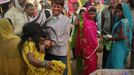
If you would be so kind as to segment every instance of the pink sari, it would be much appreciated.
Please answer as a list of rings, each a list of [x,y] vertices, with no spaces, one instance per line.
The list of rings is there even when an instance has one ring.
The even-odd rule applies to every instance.
[[[96,49],[98,45],[97,36],[97,28],[96,23],[92,20],[90,20],[89,16],[88,18],[88,13],[86,13],[84,17],[83,31],[81,44],[82,50],[83,48],[82,54],[84,58],[84,71],[83,75],[88,75],[97,69],[97,60]]]
[[[73,4],[74,2],[78,2],[78,0],[68,0],[68,4],[69,12],[72,13],[73,11]]]

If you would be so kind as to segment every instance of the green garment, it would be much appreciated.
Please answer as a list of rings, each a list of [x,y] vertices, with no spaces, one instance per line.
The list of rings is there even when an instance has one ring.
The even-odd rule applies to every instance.
[[[82,75],[84,68],[83,61],[83,57],[79,56],[77,56],[76,59],[76,75]]]
[[[72,36],[70,44],[70,48],[73,49],[71,48],[75,48],[76,44],[76,42],[78,31],[78,25],[74,25],[74,30],[73,28]],[[83,21],[82,17],[78,16],[79,18],[80,30],[81,31],[82,31],[83,25]],[[81,36],[81,33],[80,34]]]
[[[108,41],[105,36],[104,38],[103,36],[103,40],[101,40],[98,42],[104,46],[106,46],[107,51],[108,50],[111,50],[112,45],[112,41]]]
[[[82,75],[84,69],[83,62],[83,57],[81,56],[76,56],[76,71],[77,75]],[[75,37],[75,42],[73,39],[74,37],[72,37],[72,42],[73,40],[74,42],[74,47],[76,44],[77,34],[79,34],[80,34],[80,39],[77,40],[80,40],[81,39],[83,26],[83,18],[79,15],[78,14],[79,24],[77,27],[77,32],[75,33],[77,33]],[[78,27],[80,31],[79,33],[78,32]],[[76,47],[76,49],[77,49],[77,48]]]
[[[78,31],[78,26],[74,25],[74,30],[73,28],[72,36],[70,44],[70,48],[73,49],[71,48],[75,48],[76,44],[76,40]]]

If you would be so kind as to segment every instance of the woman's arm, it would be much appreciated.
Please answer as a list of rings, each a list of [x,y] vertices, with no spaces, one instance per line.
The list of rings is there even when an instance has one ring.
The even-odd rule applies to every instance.
[[[38,61],[40,60],[35,59],[33,53],[28,53],[27,56],[28,60],[30,63],[31,64],[37,67],[45,67],[45,65],[43,65],[43,61]]]
[[[25,44],[28,45],[24,47],[24,50],[27,55],[27,60],[28,58],[29,63],[36,67],[47,67],[48,66],[49,68],[49,61],[44,60],[46,61],[41,61],[35,58],[34,51],[35,43],[31,42],[27,43],[29,44]],[[45,47],[43,47],[41,48],[41,44],[40,47],[41,50],[42,49],[44,50]]]
[[[125,38],[123,34],[123,29],[121,25],[119,29],[121,31],[117,32],[118,36],[110,38],[109,39],[113,41],[124,40]]]
[[[28,53],[27,56],[29,63],[37,67],[42,67],[51,68],[52,64],[50,61],[45,61],[47,60],[43,61],[42,61],[35,59],[33,53]]]

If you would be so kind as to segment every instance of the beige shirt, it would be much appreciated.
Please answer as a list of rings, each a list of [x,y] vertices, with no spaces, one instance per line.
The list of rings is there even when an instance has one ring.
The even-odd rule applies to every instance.
[[[19,36],[22,32],[22,28],[25,23],[29,21],[28,20],[26,14],[24,13],[20,10],[13,6],[13,7],[6,12],[4,16],[4,18],[8,18],[11,19],[12,23],[13,23],[14,31],[15,34],[19,34]]]

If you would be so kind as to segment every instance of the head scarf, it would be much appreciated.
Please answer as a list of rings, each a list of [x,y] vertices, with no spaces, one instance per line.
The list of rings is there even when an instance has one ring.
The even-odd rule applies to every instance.
[[[123,31],[124,29],[123,33],[124,31],[124,36],[127,36],[128,37],[125,41],[127,45],[127,50],[130,51],[131,50],[132,38],[132,32],[133,24],[133,20],[131,10],[127,3],[122,2],[121,4],[124,17],[126,17],[124,18],[128,20],[123,21],[125,20],[123,18],[121,21],[125,23],[125,25],[123,25]],[[115,23],[112,29],[112,33],[113,35],[115,28],[120,24],[117,24],[121,22],[119,21],[118,23],[117,19],[118,21],[118,17],[115,18],[117,23]]]
[[[96,8],[93,6],[89,6],[91,7],[88,7],[85,13],[83,19],[84,17],[84,21],[90,20],[89,17],[90,19],[88,12],[88,10],[91,10],[89,9],[93,7]]]
[[[126,18],[127,18],[131,29],[133,26],[133,22],[132,13],[130,8],[127,3],[123,2],[121,4],[123,11],[123,13],[125,17]]]
[[[42,9],[38,15],[31,21],[30,22],[34,21],[42,26],[43,24],[51,18],[52,18],[52,11],[49,9]],[[50,15],[47,19],[46,17],[47,15],[45,11],[47,11],[51,14]]]
[[[15,0],[15,4],[18,9],[23,9],[20,5],[18,1],[19,0]]]
[[[13,29],[13,28],[11,24],[8,19],[0,19],[0,40],[3,41],[7,41],[13,38],[14,38]]]
[[[130,26],[128,26],[130,30],[128,33],[125,34],[128,35],[129,39],[125,41],[130,43],[130,46],[128,47],[129,49],[127,50],[131,50],[132,38],[132,33],[133,23],[133,19],[131,10],[127,3],[123,2],[121,4],[123,11],[123,13],[126,19],[127,17],[128,21],[128,25]]]
[[[86,8],[85,7],[81,7],[83,8],[78,9],[77,14],[81,14],[80,13],[81,10],[85,10],[86,12]]]
[[[11,0],[12,2],[13,4],[14,2],[15,7],[21,11],[24,11],[22,10],[26,7],[23,7],[20,5],[18,0]]]

